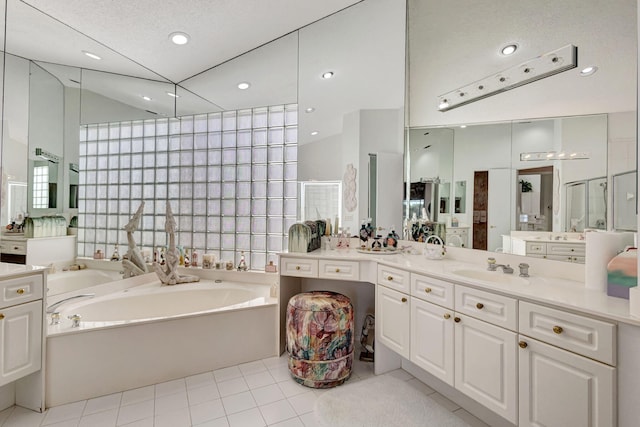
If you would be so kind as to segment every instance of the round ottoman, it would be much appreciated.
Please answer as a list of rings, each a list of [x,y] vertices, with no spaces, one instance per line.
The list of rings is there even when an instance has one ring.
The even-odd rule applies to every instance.
[[[305,386],[316,388],[330,388],[341,384],[350,377],[353,358],[354,337],[353,328],[353,308],[349,299],[342,294],[326,291],[314,291],[295,295],[289,300],[286,316],[286,346],[289,357],[288,368],[296,381]]]

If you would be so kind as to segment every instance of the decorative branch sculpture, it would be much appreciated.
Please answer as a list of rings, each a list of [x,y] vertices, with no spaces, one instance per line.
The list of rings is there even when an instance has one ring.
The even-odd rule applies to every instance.
[[[166,255],[165,267],[154,261],[153,267],[161,282],[166,285],[172,285],[184,283],[196,282],[200,280],[199,277],[190,275],[182,276],[178,273],[177,269],[179,264],[179,255],[175,243],[175,233],[177,226],[169,202],[166,203],[166,216],[165,229],[168,234],[169,232],[169,246]]]
[[[148,273],[149,271],[148,267],[142,255],[133,238],[133,234],[138,228],[141,216],[142,216],[144,206],[144,202],[142,202],[136,212],[132,217],[128,224],[123,227],[127,233],[128,246],[127,259],[123,259],[122,263],[124,271],[124,278],[127,278]]]

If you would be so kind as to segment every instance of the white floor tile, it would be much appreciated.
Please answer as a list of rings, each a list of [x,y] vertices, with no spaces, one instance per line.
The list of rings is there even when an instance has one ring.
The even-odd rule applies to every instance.
[[[280,388],[285,396],[285,397],[289,398],[293,396],[305,393],[312,389],[309,388],[296,383],[293,379],[277,383]]]
[[[243,377],[232,379],[227,381],[219,382],[217,384],[220,395],[224,397],[246,391],[250,390],[249,389]]]
[[[260,360],[257,361],[251,362],[238,365],[238,367],[244,376],[257,373],[262,372],[268,370],[262,361]]]
[[[317,427],[318,424],[317,424],[314,412],[309,412],[311,413],[304,414],[299,417],[303,423],[305,427]]]
[[[86,405],[84,409],[83,416],[84,416],[100,412],[119,408],[121,401],[122,397],[122,393],[113,394],[92,399],[88,400]]]
[[[49,424],[45,427],[78,427],[79,423],[80,423],[80,419],[75,419],[73,420],[63,421],[59,423]]]
[[[6,419],[10,416],[14,409],[14,407],[10,407],[6,409],[1,411],[0,412],[0,427]]]
[[[153,400],[155,397],[155,386],[151,385],[151,386],[144,387],[130,390],[123,392],[121,403],[122,406],[138,403],[148,400]]]
[[[240,377],[242,377],[242,373],[238,367],[239,366],[234,366],[230,367],[224,368],[218,370],[212,371],[216,382],[226,381]]]
[[[208,401],[214,400],[220,398],[220,394],[217,386],[214,382],[210,385],[207,385],[195,388],[188,389],[187,396],[188,394],[189,405],[193,405]]]
[[[422,393],[426,395],[430,395],[436,392],[434,390],[419,380],[415,378],[414,378],[406,382],[409,384],[409,385]]]
[[[270,370],[276,368],[284,366],[286,366],[286,358],[284,359],[279,356],[275,356],[270,358],[262,359],[262,361],[266,368]]]
[[[287,381],[285,380],[291,379],[291,374],[287,366],[280,366],[282,367],[277,367],[269,370],[269,372],[276,382]]]
[[[81,401],[58,406],[49,409],[42,423],[43,426],[69,420],[75,419],[79,419],[82,415],[86,402],[87,401]]]
[[[178,409],[173,411],[162,414],[155,417],[154,426],[157,427],[192,427],[189,409],[185,407],[185,408]]]
[[[461,408],[452,413],[466,422],[472,427],[491,427],[467,411]]]
[[[275,380],[267,370],[261,372],[252,374],[245,375],[245,380],[249,388],[250,389],[259,388],[270,384],[274,384]]]
[[[309,392],[294,396],[289,398],[288,400],[293,407],[297,414],[300,415],[313,411],[315,403],[318,397],[313,391],[309,391]]]
[[[273,427],[305,427],[305,426],[300,418],[296,417],[297,418],[292,418],[275,424],[271,424],[268,426]]]
[[[229,424],[226,416],[224,417],[213,420],[200,424],[194,424],[194,427],[229,427]]]
[[[216,383],[212,372],[206,372],[204,373],[191,376],[185,378],[187,389],[191,389],[206,386],[210,386]]]
[[[152,417],[154,416],[154,400],[146,400],[141,402],[132,404],[131,405],[121,406],[118,417],[117,424],[119,426]]]
[[[223,417],[226,415],[221,399],[218,399],[209,401],[190,406],[191,419],[193,424],[196,425]]]
[[[40,426],[47,413],[40,413],[19,407],[15,407],[9,416],[5,421],[2,427],[36,427]]]
[[[152,417],[136,421],[132,423],[127,424],[121,427],[154,427],[154,419],[155,418]]]
[[[99,412],[84,416],[80,420],[79,427],[115,427],[118,415],[118,408]]]
[[[226,413],[228,415],[244,411],[248,409],[253,408],[257,406],[252,394],[248,391],[240,393],[228,396],[222,398],[222,402]]]
[[[390,375],[398,379],[405,381],[407,381],[413,378],[415,378],[410,374],[402,369],[397,369],[386,374],[386,375]]]
[[[251,390],[251,392],[258,406],[261,406],[267,404],[272,403],[276,401],[286,399],[280,388],[277,384],[272,384],[267,386]]]
[[[180,392],[186,392],[186,384],[184,378],[178,379],[161,383],[155,385],[155,394],[156,398],[159,397],[168,395]]]
[[[281,400],[276,402],[265,405],[258,407],[267,425],[271,425],[277,423],[296,417],[298,416],[295,411],[291,405],[287,400]]]
[[[429,395],[429,397],[438,403],[447,410],[452,412],[458,409],[460,409],[460,406],[455,403],[442,395],[438,393],[434,393]]]
[[[242,412],[230,415],[227,418],[229,422],[230,427],[263,427],[266,425],[264,420],[258,408],[254,408]]]
[[[187,408],[189,404],[186,391],[182,391],[184,392],[180,392],[164,396],[156,397],[155,402],[155,416],[161,415],[178,410],[178,409]]]

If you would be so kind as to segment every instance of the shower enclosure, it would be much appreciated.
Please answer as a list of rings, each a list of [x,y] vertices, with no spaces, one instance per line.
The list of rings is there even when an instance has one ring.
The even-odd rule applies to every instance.
[[[607,226],[607,181],[606,177],[600,177],[587,180],[572,182],[566,184],[566,212],[565,231],[572,232],[582,232],[585,228],[606,230]]]

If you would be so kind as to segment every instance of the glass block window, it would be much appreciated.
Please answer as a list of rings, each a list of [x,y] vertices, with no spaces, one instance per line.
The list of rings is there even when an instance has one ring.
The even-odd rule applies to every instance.
[[[300,194],[299,198],[300,208],[300,221],[322,219],[329,219],[333,225],[333,218],[341,218],[342,202],[342,182],[338,181],[304,181],[300,183]]]
[[[35,166],[33,169],[33,209],[45,209],[49,207],[49,168],[48,164],[43,166]]]
[[[297,105],[291,104],[176,118],[89,125],[80,127],[80,171],[78,255],[91,257],[98,248],[109,257],[118,243],[122,254],[126,252],[127,242],[123,228],[141,203],[145,203],[144,214],[135,237],[138,246],[149,254],[166,246],[168,242],[165,226],[166,201],[170,203],[178,226],[177,244],[185,249],[197,250],[199,254],[212,253],[219,259],[237,264],[242,250],[251,269],[262,270],[269,260],[276,261],[276,254],[287,247],[288,226],[296,222],[296,193],[286,190],[297,185]]]

